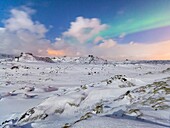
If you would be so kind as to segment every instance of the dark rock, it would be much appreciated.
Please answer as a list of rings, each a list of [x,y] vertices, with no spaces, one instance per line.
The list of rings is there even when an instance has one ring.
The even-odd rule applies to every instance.
[[[19,69],[19,67],[18,66],[15,66],[11,67],[11,69]]]

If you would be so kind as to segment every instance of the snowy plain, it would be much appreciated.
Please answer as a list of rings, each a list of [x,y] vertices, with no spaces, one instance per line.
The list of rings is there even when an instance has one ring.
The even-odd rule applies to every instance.
[[[109,61],[96,57],[91,56],[85,57],[60,57],[52,58],[53,63],[37,60],[37,58],[30,54],[25,54],[20,57],[19,63],[15,60],[4,57],[0,59],[0,127],[5,128],[170,128],[170,65],[169,61]]]

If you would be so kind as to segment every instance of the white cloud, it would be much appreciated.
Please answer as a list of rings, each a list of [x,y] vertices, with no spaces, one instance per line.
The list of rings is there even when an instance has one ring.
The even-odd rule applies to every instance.
[[[106,40],[103,40],[103,43],[99,44],[99,46],[97,47],[103,48],[107,49],[105,48],[111,48],[115,46],[116,44],[116,42],[114,40],[110,39]]]
[[[107,26],[106,24],[101,24],[100,20],[96,18],[94,18],[90,19],[81,17],[77,17],[76,21],[75,22],[71,22],[71,25],[68,31],[64,32],[63,35],[65,37],[72,37],[76,39],[79,43],[84,43],[91,38],[96,35],[103,30],[104,30],[108,27]]]
[[[48,30],[44,25],[38,22],[34,22],[31,18],[31,14],[35,13],[35,11],[27,7],[23,7],[19,9],[13,9],[9,12],[11,12],[11,16],[10,18],[3,21],[4,23],[4,28],[1,28],[0,31],[0,51],[5,53],[14,54],[18,54],[21,52],[32,52],[36,54],[43,55],[47,55],[47,49],[52,46],[49,40],[45,39],[45,35]]]
[[[61,41],[61,38],[57,38],[59,37],[55,38],[56,41]]]
[[[53,45],[53,52],[50,52],[55,54],[54,51],[55,49],[57,54],[59,50],[63,50],[66,55],[70,55],[72,56],[79,55],[83,55],[87,54],[87,50],[89,55],[90,53],[90,45],[95,45],[95,42],[93,38],[99,33],[107,28],[107,25],[105,24],[101,24],[100,20],[96,18],[94,18],[90,19],[81,17],[77,17],[76,20],[77,21],[71,22],[70,29],[69,27],[68,31],[64,32],[63,33],[61,38],[56,38],[56,42]],[[99,40],[103,40],[103,38],[102,37],[98,37],[96,38],[96,42],[97,44]],[[90,40],[94,43],[91,43],[87,42]]]
[[[23,10],[13,9],[9,12],[11,12],[11,17],[8,19],[4,21],[5,25],[5,28],[8,30],[13,32],[22,30],[29,31],[36,34],[41,37],[44,37],[44,34],[48,31],[43,24],[41,24],[38,22],[33,22],[30,16],[31,12],[34,12],[30,10],[33,10],[31,9],[26,8],[27,12]]]
[[[126,35],[126,33],[121,33],[119,36],[119,38],[124,38]]]

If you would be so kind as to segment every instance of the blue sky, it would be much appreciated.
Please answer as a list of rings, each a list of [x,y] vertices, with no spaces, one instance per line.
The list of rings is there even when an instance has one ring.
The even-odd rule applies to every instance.
[[[170,0],[105,0],[26,0],[0,0],[0,27],[3,28],[11,26],[11,19],[9,23],[8,20],[9,19],[16,16],[10,11],[14,9],[18,10],[23,11],[27,14],[29,19],[35,24],[37,22],[44,26],[47,31],[44,30],[44,39],[49,41],[52,45],[56,43],[56,38],[61,40],[63,40],[59,42],[65,42],[65,44],[74,45],[70,47],[73,47],[77,43],[82,44],[83,40],[86,46],[80,46],[89,48],[94,46],[94,39],[100,41],[95,44],[99,45],[106,41],[111,39],[117,43],[115,44],[130,44],[128,43],[148,44],[148,45],[161,42],[165,42],[170,40]],[[98,25],[94,27],[86,25],[81,26],[85,28],[87,33],[87,30],[95,30],[91,34],[86,37],[82,37],[82,39],[78,39],[80,35],[79,36],[77,32],[75,36],[74,30],[79,23],[78,22],[89,23],[93,21],[92,18],[96,18]],[[23,6],[30,9],[35,11],[31,14],[22,8]],[[59,47],[52,49],[57,50],[64,50]],[[73,27],[71,23],[77,23]],[[78,20],[78,17],[82,17],[83,19]],[[16,22],[18,20],[15,18]],[[88,19],[90,21],[85,21]],[[33,32],[33,29],[30,31]],[[19,28],[23,29],[23,27]],[[28,28],[24,28],[29,30]]]

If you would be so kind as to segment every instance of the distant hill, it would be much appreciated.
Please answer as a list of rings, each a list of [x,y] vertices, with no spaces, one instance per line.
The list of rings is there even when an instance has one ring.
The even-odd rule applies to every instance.
[[[110,63],[106,60],[92,55],[88,55],[87,57],[66,57],[68,56],[58,57],[53,58],[51,59],[55,62],[64,63],[65,62],[69,63],[73,63],[88,64],[105,64]]]
[[[14,59],[16,57],[13,55],[0,53],[0,59]]]
[[[17,57],[15,57],[16,62],[17,61],[24,62],[34,62],[41,61],[51,63],[55,62],[50,58],[48,57],[40,57],[36,56],[31,53],[21,53],[21,55]]]

